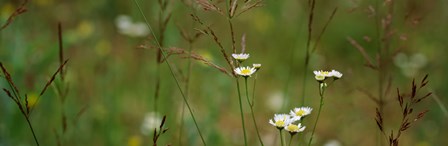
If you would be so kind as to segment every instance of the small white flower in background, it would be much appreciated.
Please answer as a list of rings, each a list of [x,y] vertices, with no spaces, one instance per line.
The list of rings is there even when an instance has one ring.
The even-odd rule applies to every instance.
[[[403,53],[400,53],[395,56],[394,61],[395,65],[399,67],[401,70],[402,74],[406,76],[411,78],[418,74],[421,69],[426,66],[427,62],[427,58],[424,54],[420,53],[414,54],[411,56],[410,54],[409,56]]]
[[[236,70],[234,70],[236,74],[237,74],[244,77],[250,77],[254,72],[255,74],[256,70],[254,67],[249,67],[250,66],[246,67],[238,67],[234,69]]]
[[[133,23],[130,17],[126,15],[119,15],[116,19],[116,21],[115,22],[118,29],[118,32],[124,35],[126,35],[132,37],[143,37],[148,35],[149,33],[150,32],[145,23],[141,22],[139,22]]]
[[[332,139],[334,140],[330,140],[323,145],[325,146],[342,146],[342,145],[339,141]]]
[[[330,73],[329,72],[330,76],[340,79],[338,78],[341,78],[343,74],[338,71],[334,70],[333,69]]]
[[[270,108],[273,111],[277,111],[281,110],[283,103],[284,99],[283,92],[281,91],[277,91],[270,93],[270,94],[267,100],[265,101],[266,107]]]
[[[259,69],[261,68],[261,64],[253,64],[253,67],[258,70]]]
[[[291,123],[290,115],[286,114],[275,114],[274,117],[274,119],[270,119],[269,122],[272,125],[278,128],[278,129],[282,129],[283,128],[289,124]]]
[[[159,115],[155,112],[151,112],[146,114],[143,120],[141,128],[141,132],[145,135],[149,135],[149,134],[153,133],[156,128],[159,128],[162,121],[162,118],[158,116]]]
[[[292,116],[292,119],[296,121],[301,119],[301,117],[305,116],[310,114],[312,110],[312,108],[308,107],[301,107],[299,108],[294,108],[294,109],[290,111],[290,115]]]
[[[249,58],[249,54],[241,53],[239,54],[232,54],[232,57],[240,62],[241,62]]]
[[[300,132],[304,131],[306,127],[304,125],[302,128],[301,123],[299,123],[296,125],[291,123],[287,125],[284,129],[289,132],[289,133],[293,135],[299,132]]]

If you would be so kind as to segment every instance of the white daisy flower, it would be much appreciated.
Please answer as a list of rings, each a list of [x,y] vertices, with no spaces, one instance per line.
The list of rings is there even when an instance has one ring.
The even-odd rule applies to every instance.
[[[326,77],[331,77],[330,74],[331,73],[327,71],[323,71],[322,70],[318,71],[313,71],[313,72],[315,75],[315,79],[318,81],[322,81],[326,79]]]
[[[278,128],[278,129],[282,129],[286,126],[291,123],[290,115],[286,114],[275,114],[274,117],[274,119],[270,119],[269,122],[272,125]]]
[[[258,70],[259,69],[261,68],[261,64],[253,64],[253,67]]]
[[[325,76],[321,75],[316,75],[315,78],[317,81],[324,81],[325,80]]]
[[[241,53],[239,54],[232,54],[232,57],[240,62],[241,62],[249,58],[249,54]]]
[[[331,77],[330,72],[321,70],[319,71],[314,71],[312,72],[316,75],[321,75],[327,77]]]
[[[338,78],[341,78],[343,74],[338,71],[334,70],[333,69],[330,73],[329,72],[330,76],[340,79]]]
[[[294,109],[290,111],[290,115],[291,115],[293,120],[296,121],[302,119],[300,118],[310,114],[312,110],[312,108],[308,107],[301,107],[299,108],[294,108]]]
[[[249,67],[250,66],[246,67],[238,67],[234,69],[236,70],[234,70],[236,74],[237,74],[244,77],[250,77],[254,72],[255,74],[256,70],[254,67]]]
[[[301,123],[299,123],[296,125],[291,123],[289,124],[285,127],[283,128],[290,133],[291,135],[292,133],[292,135],[297,133],[300,132],[304,131],[306,127],[305,126],[301,126]]]

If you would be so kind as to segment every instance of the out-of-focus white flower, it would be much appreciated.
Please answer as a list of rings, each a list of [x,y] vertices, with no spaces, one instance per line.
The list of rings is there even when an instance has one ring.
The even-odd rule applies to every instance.
[[[282,129],[283,128],[289,124],[291,123],[290,115],[286,114],[275,114],[274,117],[274,119],[270,119],[269,122],[272,125],[278,128],[278,129]]]
[[[290,115],[292,116],[292,119],[296,121],[301,119],[301,117],[305,116],[310,114],[312,110],[312,108],[308,107],[301,107],[299,108],[294,108],[294,109],[290,111]]]
[[[341,146],[341,143],[339,141],[332,139],[334,140],[330,140],[323,145],[325,146]]]
[[[118,29],[118,32],[124,35],[126,35],[132,37],[142,37],[147,36],[150,32],[145,23],[141,22],[138,22],[134,23],[129,16],[125,15],[120,15],[116,18],[115,22]]]
[[[249,58],[249,54],[241,53],[239,54],[232,54],[232,57],[240,62],[241,62]]]
[[[284,100],[285,100],[283,96],[283,93],[280,91],[276,91],[272,93],[270,93],[269,99],[265,101],[267,107],[268,107],[273,111],[279,111],[281,108]]]
[[[419,71],[422,68],[427,65],[427,60],[426,56],[420,53],[409,56],[403,53],[399,53],[394,59],[394,64],[400,68],[402,73],[407,77],[414,77]]]
[[[151,112],[146,114],[143,120],[141,128],[141,132],[145,135],[148,135],[152,133],[155,129],[159,128],[160,125],[162,121],[162,118],[158,116],[159,115],[155,112]]]
[[[296,125],[291,123],[287,125],[284,129],[289,132],[289,133],[293,135],[299,132],[300,132],[304,131],[306,127],[304,125],[302,128],[301,123],[299,123]]]
[[[250,77],[254,72],[255,74],[256,69],[253,67],[249,67],[250,66],[246,67],[239,67],[234,69],[236,70],[234,70],[236,74],[237,74],[244,77]]]

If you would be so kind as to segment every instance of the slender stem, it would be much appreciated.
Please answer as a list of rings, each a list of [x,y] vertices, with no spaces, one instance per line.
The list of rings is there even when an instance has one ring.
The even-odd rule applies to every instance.
[[[303,72],[304,76],[303,74],[302,87],[302,91],[301,100],[302,98],[301,102],[301,106],[305,106],[305,100],[306,92],[307,76],[308,63],[306,63],[303,69]],[[307,58],[305,62],[308,62],[309,58],[309,54],[307,54],[306,58]]]
[[[191,63],[191,57],[188,57],[187,64],[187,74],[185,84],[185,93],[188,98],[189,95],[189,88],[191,73],[191,68],[192,70]],[[184,119],[185,105],[186,104],[182,103],[182,108],[181,106],[182,111],[181,116],[181,120],[179,134],[179,146],[183,145],[182,144],[182,136],[184,123]],[[188,56],[191,56],[192,46],[192,41],[189,41],[189,51]]]
[[[252,94],[253,92],[252,97],[252,102],[250,104],[251,107],[253,107],[255,102],[254,103],[255,95],[255,91],[256,87],[255,89],[256,86],[257,74],[255,74],[253,85],[253,87]]]
[[[175,81],[177,87],[180,92],[185,103],[186,104],[194,123],[202,142],[204,146],[206,145],[206,143],[203,137],[199,127],[196,121],[196,119],[185,95],[180,85],[178,80],[175,75],[172,67],[168,58],[167,57],[166,52],[162,49],[160,44],[155,35],[153,30],[148,21],[141,8],[139,2],[138,4],[137,0],[134,0],[134,1],[138,8],[141,14],[144,19],[146,24],[154,38],[154,40],[158,47],[161,52],[162,55],[165,60],[165,62],[167,65],[172,76]]]
[[[281,146],[284,146],[284,141],[282,131],[282,129],[279,129],[280,136],[281,142]]]
[[[324,93],[323,95],[324,91],[320,86],[321,82],[319,85],[319,87],[320,101],[320,105],[318,110],[318,114],[316,120],[314,124],[314,127],[312,132],[311,137],[309,141],[308,146],[310,146],[314,135],[315,130],[317,126],[317,122],[318,122],[320,116],[321,110],[324,104],[323,97],[324,99]]]
[[[26,115],[24,115],[26,120],[33,135],[35,141],[37,145],[38,146],[39,146],[39,143],[37,139],[36,135],[33,128],[29,119]]]
[[[246,94],[246,98],[250,108],[253,121],[256,131],[258,138],[259,141],[262,146],[264,146],[264,144],[261,138],[258,128],[255,118],[253,109],[253,105],[251,103],[249,99],[249,95],[248,92],[249,92],[247,82],[247,78],[245,78]]]
[[[291,146],[292,140],[294,135],[291,135],[288,146]]]
[[[238,78],[236,78],[237,90],[238,90],[239,102],[241,117],[242,124],[244,136],[244,140],[245,146],[247,146],[247,139],[245,127],[244,117],[242,103],[240,88]]]

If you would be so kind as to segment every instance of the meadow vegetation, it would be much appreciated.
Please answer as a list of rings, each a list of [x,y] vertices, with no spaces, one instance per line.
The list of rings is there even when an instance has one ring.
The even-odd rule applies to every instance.
[[[271,146],[312,145],[335,146],[436,146],[448,144],[448,120],[446,80],[447,55],[448,10],[444,8],[448,2],[435,0],[423,1],[412,0],[358,1],[354,0],[340,1],[311,0],[295,1],[261,0],[134,0],[129,1],[107,0],[82,1],[24,0],[19,1],[1,0],[0,5],[0,117],[0,146],[56,145],[61,146],[93,145],[98,146],[136,146],[151,145],[194,146],[198,145],[223,146]]]

